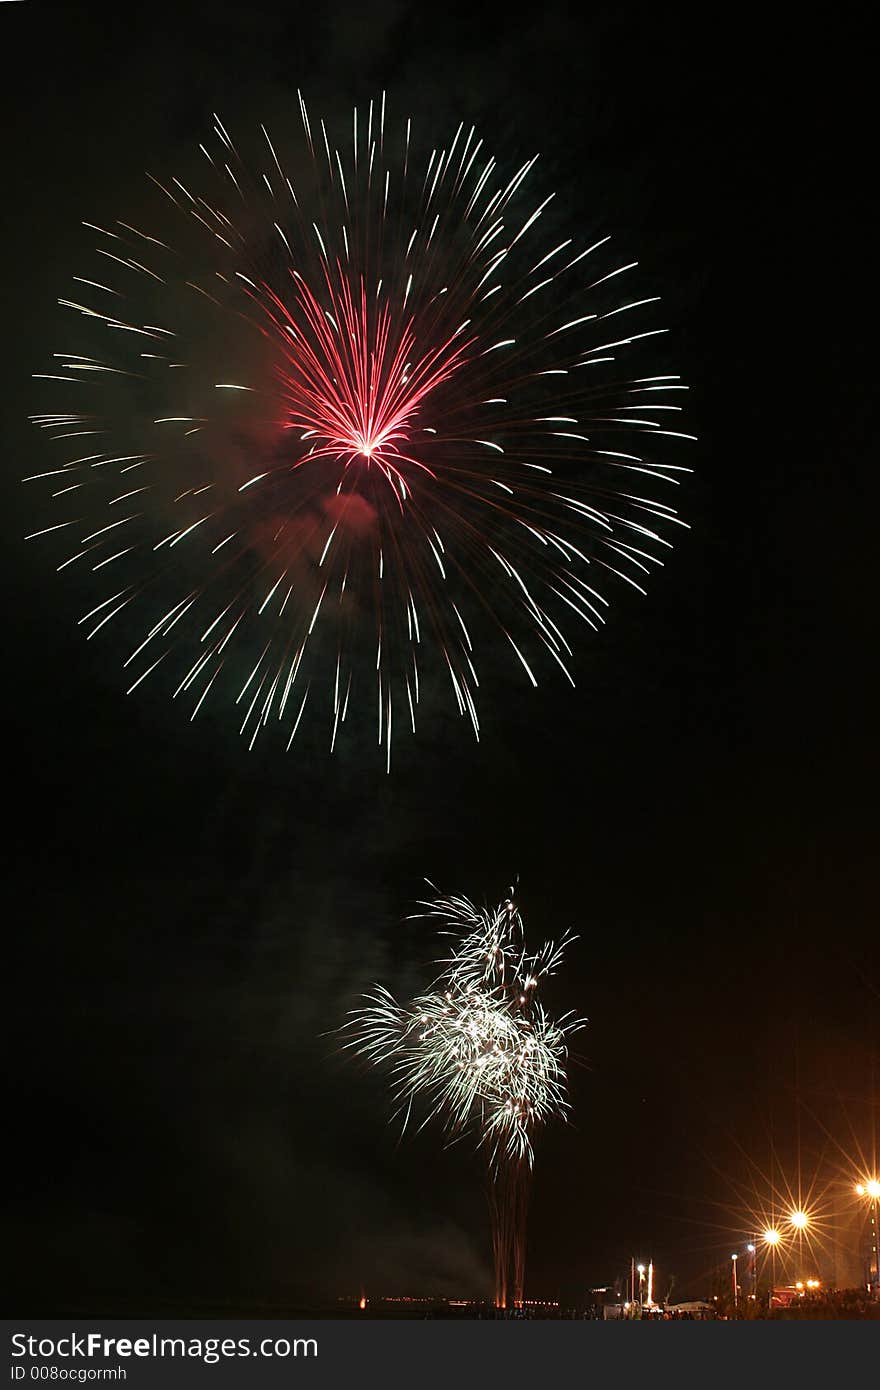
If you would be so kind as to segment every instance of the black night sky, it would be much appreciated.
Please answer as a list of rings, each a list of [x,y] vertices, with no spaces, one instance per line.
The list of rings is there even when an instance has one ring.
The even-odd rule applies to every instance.
[[[631,1255],[654,1256],[662,1285],[697,1294],[750,1228],[743,1193],[760,1195],[771,1171],[820,1199],[875,1155],[880,1133],[875,861],[876,711],[868,671],[875,617],[871,402],[874,159],[868,145],[867,31],[840,12],[832,32],[774,16],[773,8],[550,4],[523,11],[331,0],[327,5],[1,6],[4,101],[5,660],[7,1049],[13,1085],[6,1149],[15,1158],[6,1223],[19,1305],[30,1313],[308,1307],[352,1292],[486,1295],[492,1284],[480,1164],[464,1145],[445,1153],[431,1131],[399,1143],[382,1081],[339,1056],[332,1032],[374,978],[405,995],[426,980],[438,944],[425,926],[406,920],[428,877],[447,890],[493,900],[519,875],[519,899],[531,937],[580,932],[550,1003],[589,1015],[572,1070],[573,1120],[541,1137],[531,1216],[527,1295],[574,1300],[628,1268]],[[687,426],[700,437],[679,505],[691,525],[644,597],[619,595],[606,633],[577,653],[577,685],[499,680],[484,710],[479,748],[447,700],[398,749],[390,778],[366,739],[328,756],[323,740],[248,750],[220,714],[195,724],[147,684],[129,699],[111,645],[81,639],[81,595],[23,535],[39,523],[19,478],[44,462],[26,415],[60,320],[56,300],[84,245],[81,220],[121,216],[140,199],[144,169],[169,171],[220,111],[228,125],[297,120],[297,85],[316,108],[341,114],[386,88],[390,106],[444,132],[465,118],[507,159],[542,151],[541,173],[572,225],[598,221],[638,260],[674,331],[668,353],[691,386]]]

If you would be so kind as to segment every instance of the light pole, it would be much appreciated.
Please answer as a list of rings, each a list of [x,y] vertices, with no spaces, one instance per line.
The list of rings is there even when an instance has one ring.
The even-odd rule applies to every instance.
[[[774,1226],[769,1226],[762,1233],[761,1240],[770,1251],[771,1263],[771,1282],[769,1300],[771,1303],[776,1282],[776,1248],[779,1244],[781,1239],[780,1231]]]
[[[734,1306],[734,1312],[736,1312],[738,1304],[737,1261],[738,1257],[736,1253],[731,1254],[732,1270],[732,1279]]]
[[[641,1309],[644,1305],[644,1285],[645,1267],[642,1263],[637,1266],[637,1271],[639,1276],[638,1297],[638,1302]]]
[[[750,1256],[750,1267],[752,1291],[752,1299],[757,1305],[757,1248],[756,1243],[751,1242],[746,1246]]]
[[[872,1276],[873,1289],[875,1298],[880,1298],[880,1227],[878,1227],[878,1207],[880,1207],[880,1181],[876,1178],[871,1178],[855,1184],[855,1191],[858,1196],[867,1200],[870,1204],[871,1240],[873,1265]]]
[[[797,1236],[797,1252],[798,1272],[802,1272],[804,1265],[804,1233],[809,1225],[809,1216],[803,1208],[799,1207],[790,1212],[788,1220]]]

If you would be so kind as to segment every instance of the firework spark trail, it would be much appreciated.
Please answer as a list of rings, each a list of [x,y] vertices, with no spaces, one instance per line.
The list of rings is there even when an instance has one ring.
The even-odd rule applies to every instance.
[[[472,127],[423,159],[408,119],[404,139],[386,127],[384,98],[352,125],[353,142],[344,155],[299,99],[306,153],[287,156],[267,133],[246,163],[217,117],[212,146],[201,145],[208,187],[154,177],[160,236],[125,221],[98,227],[94,265],[59,302],[73,319],[71,350],[54,353],[51,370],[34,374],[64,407],[30,417],[50,441],[51,465],[27,476],[46,483],[62,519],[34,527],[30,539],[67,545],[56,568],[88,570],[107,586],[82,620],[89,638],[116,618],[137,633],[126,662],[133,690],[154,670],[172,670],[173,693],[191,699],[194,718],[211,688],[232,693],[250,746],[271,720],[298,727],[309,699],[329,722],[332,747],[354,702],[373,701],[387,766],[400,709],[414,732],[426,662],[446,671],[458,710],[479,737],[479,666],[485,642],[501,637],[534,686],[544,652],[574,685],[569,625],[576,619],[595,632],[606,619],[605,580],[638,588],[670,543],[664,532],[684,522],[654,492],[690,471],[665,459],[668,444],[693,437],[673,427],[683,385],[676,376],[650,374],[654,297],[614,297],[636,264],[609,265],[607,236],[580,248],[571,237],[542,248],[537,242],[550,197],[527,197],[532,158],[505,182]]]
[[[453,939],[453,946],[428,992],[401,1006],[384,987],[378,984],[346,1025],[353,1036],[346,1046],[389,1074],[396,1112],[406,1126],[415,1111],[423,1112],[422,1126],[438,1120],[450,1142],[470,1134],[487,1156],[498,1306],[506,1307],[511,1278],[514,1302],[522,1302],[528,1180],[534,1161],[534,1135],[553,1117],[565,1117],[568,1110],[566,1074],[567,1038],[585,1023],[570,1013],[555,1021],[545,1011],[537,996],[541,982],[560,968],[570,935],[530,955],[526,949],[521,916],[510,898],[493,910],[479,909],[463,897],[439,897],[422,905]]]

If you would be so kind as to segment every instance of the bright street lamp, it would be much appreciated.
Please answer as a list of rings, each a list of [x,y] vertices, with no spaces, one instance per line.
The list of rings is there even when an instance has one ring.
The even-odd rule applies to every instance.
[[[776,1274],[776,1250],[782,1239],[781,1231],[775,1226],[767,1226],[755,1239],[755,1245],[760,1241],[765,1248],[765,1269],[766,1267],[766,1252],[769,1251],[770,1257],[770,1282],[771,1290],[775,1286]],[[751,1255],[754,1280],[754,1294],[757,1301],[758,1288],[757,1283],[757,1251]]]
[[[873,1269],[872,1274],[875,1296],[880,1297],[880,1181],[875,1176],[859,1182],[855,1186],[855,1191],[858,1196],[866,1199],[871,1204],[872,1248]]]

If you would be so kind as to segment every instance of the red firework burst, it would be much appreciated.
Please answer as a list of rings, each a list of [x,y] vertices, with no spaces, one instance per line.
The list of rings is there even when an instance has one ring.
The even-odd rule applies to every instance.
[[[685,470],[665,457],[680,400],[678,377],[653,373],[644,352],[663,329],[653,322],[654,297],[619,300],[615,291],[635,264],[601,265],[609,238],[535,244],[552,195],[534,204],[525,195],[533,158],[504,181],[471,127],[423,159],[409,138],[386,139],[384,99],[358,124],[344,159],[321,121],[319,142],[301,102],[306,154],[281,158],[267,131],[252,161],[243,160],[219,119],[213,151],[202,145],[210,187],[198,193],[191,178],[153,181],[166,197],[149,231],[122,220],[98,232],[95,260],[61,304],[76,316],[65,348],[39,377],[65,396],[62,408],[32,416],[57,453],[43,477],[64,516],[32,534],[76,540],[57,566],[88,570],[106,588],[82,619],[90,637],[109,624],[140,634],[125,661],[133,690],[156,669],[177,669],[171,687],[199,712],[210,690],[229,684],[250,744],[271,723],[287,724],[289,747],[308,703],[326,713],[333,747],[354,699],[375,701],[379,741],[390,766],[394,712],[401,704],[414,730],[425,664],[438,655],[460,713],[480,732],[476,700],[481,655],[499,634],[536,685],[536,653],[545,652],[574,684],[568,626],[574,618],[596,630],[608,612],[603,581],[613,577],[640,589],[678,517],[655,493]]]

